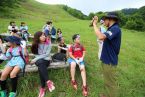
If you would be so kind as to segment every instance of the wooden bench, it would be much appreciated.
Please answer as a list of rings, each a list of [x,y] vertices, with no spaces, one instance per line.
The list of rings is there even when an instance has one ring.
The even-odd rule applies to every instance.
[[[67,68],[69,65],[67,63],[63,62],[55,62],[51,63],[48,67],[48,69],[54,69],[63,68]],[[27,64],[25,68],[25,71],[26,73],[31,72],[37,72],[38,71],[38,67],[34,64],[35,65],[31,65]],[[3,70],[0,70],[0,74],[1,74]]]
[[[7,37],[10,36],[10,33],[1,33],[0,35],[3,37]],[[31,35],[28,37],[32,39],[35,37]]]
[[[52,47],[57,47],[59,45],[55,44],[52,44],[51,43]],[[29,43],[28,45],[27,43],[27,47],[31,47],[33,45]]]

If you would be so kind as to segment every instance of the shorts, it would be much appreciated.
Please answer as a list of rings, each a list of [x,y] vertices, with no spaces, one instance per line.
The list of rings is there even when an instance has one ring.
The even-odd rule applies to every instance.
[[[77,62],[73,59],[71,58],[67,58],[69,59],[67,60],[70,66],[72,62],[76,62],[75,63]],[[79,65],[80,68],[84,68],[85,66],[85,64],[83,60],[82,62],[79,62],[81,63],[76,65]]]

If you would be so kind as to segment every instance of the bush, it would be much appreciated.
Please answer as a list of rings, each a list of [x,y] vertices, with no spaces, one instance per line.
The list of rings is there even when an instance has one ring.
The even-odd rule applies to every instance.
[[[129,29],[134,30],[142,31],[145,30],[145,24],[142,19],[137,19],[133,20],[128,20],[125,26],[125,28]]]

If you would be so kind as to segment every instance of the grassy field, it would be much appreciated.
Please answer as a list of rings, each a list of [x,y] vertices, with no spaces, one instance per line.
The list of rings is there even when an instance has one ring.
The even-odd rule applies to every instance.
[[[22,20],[28,23],[30,29],[30,33],[33,33],[40,30],[45,22],[46,21],[51,18],[54,22],[54,26],[57,28],[61,28],[66,41],[66,43],[72,43],[72,42],[71,38],[73,34],[78,33],[81,35],[81,40],[85,47],[86,47],[87,53],[85,58],[87,73],[87,81],[89,88],[89,96],[87,97],[98,97],[98,94],[102,91],[103,87],[103,79],[101,71],[101,67],[100,62],[97,57],[98,46],[96,41],[96,37],[93,30],[91,30],[93,29],[88,27],[89,23],[89,21],[84,21],[76,19],[68,14],[60,8],[62,7],[60,6],[52,6],[48,5],[40,4],[31,0],[29,2],[30,5],[24,4],[19,8],[15,9],[17,13],[18,12],[23,9],[23,11],[24,17],[19,17],[19,16],[21,12],[17,15],[15,16],[18,18],[0,18],[0,32],[6,32],[9,21],[14,20],[19,24]],[[145,46],[144,42],[145,40],[144,35],[145,37],[145,32],[138,32],[125,29],[122,29],[122,42],[121,51],[119,57],[119,64],[117,68],[118,72],[118,84],[120,93],[120,97],[145,97],[145,73],[144,75],[145,67]],[[53,80],[56,86],[56,90],[50,94],[48,91],[45,97],[82,97],[81,90],[81,84],[82,86],[81,79],[79,69],[77,69],[76,78],[78,82],[79,86],[79,87],[78,91],[74,91],[71,86],[70,83],[70,77],[69,68],[65,69],[58,69],[56,70],[52,69],[48,70],[50,79]],[[39,83],[40,83],[38,73],[29,73],[24,77],[20,78],[19,82],[18,91],[18,97],[37,97],[38,93]],[[47,10],[48,14],[44,12]]]

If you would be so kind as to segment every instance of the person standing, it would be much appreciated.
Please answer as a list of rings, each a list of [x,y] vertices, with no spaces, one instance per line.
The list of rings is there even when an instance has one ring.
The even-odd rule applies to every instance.
[[[98,45],[99,47],[98,56],[99,60],[101,55],[102,50],[103,42],[102,40],[97,39]],[[104,32],[105,34],[106,30],[104,22],[104,19],[103,17],[100,21],[100,30],[103,34]]]
[[[115,12],[111,12],[107,14],[104,18],[104,22],[106,27],[108,27],[107,31],[105,33],[101,33],[100,29],[97,26],[98,18],[96,15],[93,19],[92,22],[95,33],[97,35],[98,39],[103,41],[103,46],[100,58],[101,62],[102,60],[103,73],[105,85],[105,94],[100,94],[100,97],[118,97],[116,78],[116,68],[118,64],[118,56],[120,51],[121,41],[121,33],[122,33],[118,23],[119,23],[119,21],[118,14]]]

